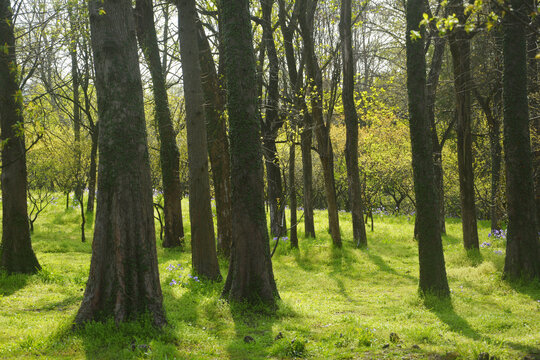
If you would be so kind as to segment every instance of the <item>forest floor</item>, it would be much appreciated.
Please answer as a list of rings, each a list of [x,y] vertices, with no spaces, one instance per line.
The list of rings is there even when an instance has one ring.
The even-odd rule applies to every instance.
[[[60,204],[49,207],[38,219],[33,237],[33,245],[43,270],[34,276],[0,274],[0,358],[87,359],[279,359],[286,358],[331,359],[488,359],[492,356],[502,359],[540,359],[540,284],[514,284],[500,279],[504,263],[505,239],[489,236],[488,222],[479,222],[480,252],[468,253],[463,250],[459,219],[448,219],[444,247],[449,283],[452,290],[451,300],[421,299],[418,295],[418,268],[417,245],[412,236],[414,219],[406,216],[376,216],[374,233],[368,230],[369,246],[365,249],[355,249],[352,240],[350,214],[341,213],[340,218],[344,243],[343,249],[334,249],[329,238],[326,212],[316,211],[317,239],[303,239],[303,225],[299,226],[300,250],[291,250],[286,242],[280,244],[273,258],[274,271],[281,299],[277,311],[265,308],[249,309],[240,305],[231,305],[219,298],[223,283],[203,283],[190,278],[190,248],[183,251],[158,248],[159,264],[166,311],[169,324],[161,331],[156,330],[145,320],[124,324],[118,328],[112,323],[92,323],[76,331],[72,330],[72,322],[81,301],[90,264],[92,223],[87,224],[89,242],[81,243],[79,235],[79,212],[72,208],[65,210]],[[188,205],[184,204],[185,229],[189,240]],[[226,277],[227,263],[221,260],[222,274]]]

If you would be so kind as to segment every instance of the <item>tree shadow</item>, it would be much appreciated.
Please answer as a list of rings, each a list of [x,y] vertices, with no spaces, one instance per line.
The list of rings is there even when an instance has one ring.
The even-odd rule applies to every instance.
[[[234,325],[235,337],[228,343],[227,350],[231,359],[262,359],[270,356],[271,348],[279,332],[273,333],[272,327],[279,317],[279,306],[283,306],[282,303],[277,306],[269,306],[262,304],[251,305],[246,303],[242,303],[230,302],[229,305]]]
[[[451,298],[439,298],[429,295],[425,295],[424,300],[424,304],[428,310],[434,314],[444,323],[448,326],[451,331],[457,333],[474,340],[490,339],[481,335],[474,329],[470,325],[466,320],[455,312]]]
[[[4,271],[0,271],[0,296],[9,296],[26,286],[29,280],[34,274],[9,274]]]
[[[540,280],[535,280],[513,279],[507,279],[506,282],[513,290],[519,293],[527,296],[534,301],[540,302]]]
[[[413,282],[417,282],[418,278],[413,276],[406,273],[401,273],[397,271],[386,263],[382,257],[373,253],[368,250],[363,251],[367,256],[370,261],[374,264],[382,271],[391,275],[397,276],[409,280]]]
[[[480,341],[488,343],[495,343],[495,341],[488,336],[483,335],[469,325],[468,321],[456,313],[452,303],[451,298],[445,298],[441,299],[434,296],[428,295],[424,297],[424,304],[428,310],[438,317],[441,321],[447,325],[451,331],[476,341]],[[539,350],[538,348],[504,340],[503,344],[515,350],[530,354],[536,354]]]
[[[477,267],[480,265],[484,262],[484,258],[482,254],[479,249],[470,249],[465,251],[466,252],[466,256],[469,262],[472,267]]]

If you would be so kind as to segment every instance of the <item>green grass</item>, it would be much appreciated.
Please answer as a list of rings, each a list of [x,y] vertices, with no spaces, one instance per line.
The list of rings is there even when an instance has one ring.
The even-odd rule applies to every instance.
[[[480,353],[486,352],[501,359],[516,359],[539,352],[540,344],[540,284],[511,284],[500,279],[505,257],[493,250],[504,250],[504,240],[490,239],[492,246],[467,254],[462,248],[460,221],[448,219],[444,245],[449,281],[452,292],[451,301],[420,299],[417,292],[418,274],[417,244],[412,238],[413,220],[406,217],[375,217],[375,232],[368,232],[369,247],[361,250],[353,248],[350,218],[345,212],[340,214],[344,245],[343,249],[331,248],[326,212],[316,212],[317,239],[304,239],[300,224],[300,251],[290,250],[286,244],[280,244],[273,259],[274,271],[281,298],[277,310],[263,308],[253,309],[219,299],[223,283],[200,283],[187,280],[190,269],[190,252],[158,248],[159,264],[166,311],[169,324],[161,331],[156,330],[144,319],[117,327],[112,323],[93,323],[80,330],[72,330],[72,322],[81,300],[88,272],[91,252],[92,223],[87,226],[88,243],[81,243],[79,238],[78,211],[58,205],[48,209],[37,221],[32,241],[43,271],[35,275],[0,275],[0,358],[40,357],[46,359],[145,359],[262,359],[267,358],[348,359],[402,359],[445,358],[476,359]],[[479,222],[480,242],[488,241],[488,223]],[[185,285],[169,286],[170,280],[182,277]],[[226,277],[227,263],[221,259],[222,273]],[[168,266],[182,264],[182,269],[169,270]],[[186,231],[189,224],[185,203]],[[255,341],[246,342],[246,335]]]

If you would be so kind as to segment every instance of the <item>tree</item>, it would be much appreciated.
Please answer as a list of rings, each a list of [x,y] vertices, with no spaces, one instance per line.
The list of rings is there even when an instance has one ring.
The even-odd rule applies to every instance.
[[[276,140],[278,134],[278,130],[282,127],[283,123],[278,114],[279,98],[279,61],[273,36],[272,15],[272,8],[275,0],[261,0],[262,14],[263,39],[269,64],[269,75],[265,108],[265,115],[262,119],[261,127],[263,139],[263,152],[265,160],[267,179],[268,198],[270,213],[270,228],[272,236],[284,236],[287,232],[285,218],[285,195],[282,184],[280,163],[277,155]]]
[[[278,295],[272,268],[264,207],[262,153],[260,138],[260,117],[256,88],[255,58],[252,43],[252,35],[248,0],[222,0],[220,4],[225,72],[227,81],[228,97],[228,109],[230,133],[233,233],[233,240],[228,274],[222,296],[235,301],[262,302],[273,304]]]
[[[293,11],[288,24],[287,23],[287,13],[284,0],[279,0],[279,18],[280,26],[283,37],[288,73],[293,95],[294,114],[298,115],[302,120],[297,122],[302,124],[301,137],[302,167],[303,171],[303,199],[305,236],[314,238],[315,236],[313,205],[313,175],[312,158],[311,153],[312,149],[313,125],[311,116],[307,108],[303,86],[303,60],[299,70],[297,64],[294,48],[294,36],[299,16],[299,8],[300,1],[295,1]]]
[[[512,12],[505,15],[503,22],[503,47],[504,67],[503,80],[504,128],[504,148],[507,178],[506,187],[508,215],[507,242],[504,275],[509,278],[533,278],[540,279],[540,247],[536,219],[535,195],[533,182],[532,159],[530,141],[529,116],[527,94],[527,64],[526,41],[527,6],[525,0],[511,0]]]
[[[19,71],[16,60],[13,15],[9,0],[0,0],[0,64],[0,115],[2,172],[1,176],[3,213],[2,220],[2,237],[0,267],[4,269],[9,273],[34,273],[41,269],[40,265],[32,249],[27,206],[27,179],[26,156],[22,99],[22,93],[19,87],[18,77]]]
[[[318,153],[323,169],[325,192],[328,209],[328,216],[330,232],[332,239],[334,245],[338,247],[342,246],[339,224],[335,184],[333,150],[330,138],[330,117],[326,123],[323,114],[323,83],[322,74],[315,51],[313,36],[313,26],[314,16],[317,5],[317,0],[300,0],[300,10],[299,22],[304,43],[304,54],[306,61],[306,67],[308,79],[308,84],[311,90],[311,101],[312,115],[315,133],[317,139]]]
[[[221,276],[217,257],[210,197],[210,189],[208,169],[208,158],[203,94],[201,82],[201,72],[199,64],[198,31],[196,23],[196,9],[194,0],[178,0],[180,48],[184,85],[184,95],[186,104],[189,171],[189,205],[191,225],[192,262],[195,272],[200,275],[211,280],[221,280]]]
[[[342,47],[343,77],[343,89],[342,93],[343,103],[347,133],[346,142],[346,150],[347,174],[350,198],[354,240],[357,246],[367,246],[367,238],[363,216],[363,207],[361,193],[361,188],[358,163],[358,117],[355,106],[354,97],[354,72],[353,53],[351,37],[351,6],[352,8],[351,0],[342,0],[340,24],[340,35]]]
[[[418,238],[420,276],[419,287],[422,294],[430,293],[442,297],[449,296],[449,289],[446,274],[442,243],[439,226],[437,197],[437,193],[432,155],[432,148],[429,120],[426,115],[426,67],[424,51],[424,42],[419,27],[423,11],[423,0],[408,0],[406,7],[407,26],[406,37],[407,63],[407,81],[412,158],[413,174],[416,199]]]
[[[229,145],[227,134],[225,111],[225,97],[216,70],[210,46],[201,22],[197,20],[198,31],[199,61],[201,69],[201,79],[205,102],[205,109],[207,128],[208,151],[211,165],[216,204],[217,234],[218,251],[228,258],[230,257],[230,251],[232,240],[230,160]]]
[[[176,141],[176,135],[172,123],[165,80],[165,76],[159,53],[158,42],[154,22],[152,0],[137,0],[136,5],[136,13],[137,33],[142,50],[151,73],[155,106],[155,115],[160,141],[160,155],[163,189],[164,205],[165,237],[163,241],[163,247],[173,247],[180,246],[184,235],[181,204],[182,196],[182,187],[179,173],[180,157]]]
[[[460,26],[455,26],[453,30],[449,35],[449,44],[452,58],[454,73],[455,100],[457,119],[456,129],[457,135],[457,150],[460,188],[461,212],[464,245],[465,249],[479,249],[477,226],[476,219],[475,196],[472,150],[471,115],[471,79],[470,56],[471,55],[469,34],[465,31],[466,16],[464,12],[463,0],[451,0],[449,4],[449,12],[456,14],[460,22]]]
[[[101,321],[112,316],[117,324],[148,313],[157,327],[166,323],[158,271],[152,201],[152,193],[146,133],[141,76],[139,71],[134,18],[130,0],[115,1],[90,1],[89,6],[92,44],[94,58],[100,122],[98,196],[90,272],[81,306],[74,321],[79,325],[89,321]]]

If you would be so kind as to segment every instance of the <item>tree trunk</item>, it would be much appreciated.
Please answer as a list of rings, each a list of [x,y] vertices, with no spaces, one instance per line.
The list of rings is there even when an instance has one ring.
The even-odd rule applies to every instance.
[[[280,165],[277,153],[276,143],[277,133],[283,124],[278,115],[279,97],[279,62],[273,37],[272,20],[272,9],[274,0],[261,0],[263,37],[269,64],[269,76],[265,108],[265,115],[262,122],[263,152],[265,160],[267,177],[268,197],[270,212],[270,228],[272,236],[284,236],[287,232],[284,213],[285,209],[285,194],[281,179],[281,172]]]
[[[228,259],[230,255],[230,251],[232,240],[231,188],[230,171],[230,161],[229,144],[227,136],[226,119],[224,115],[225,107],[225,101],[224,94],[220,88],[220,82],[217,75],[211,49],[201,24],[198,20],[198,34],[199,58],[201,69],[202,88],[204,93],[207,130],[208,151],[212,170],[216,206],[218,251]]]
[[[118,324],[148,313],[157,327],[166,324],[159,278],[152,202],[152,190],[148,152],[141,77],[139,69],[134,19],[130,1],[103,2],[96,0],[89,3],[92,46],[93,50],[100,122],[98,196],[90,273],[82,303],[74,322],[79,325],[88,321],[103,321],[112,316]]]
[[[528,29],[527,40],[528,86],[530,119],[532,119],[532,130],[535,134],[532,151],[533,151],[533,169],[535,189],[535,196],[537,216],[537,227],[540,223],[540,85],[539,72],[540,62],[536,57],[540,51],[538,39],[538,28],[540,28],[540,17],[531,18],[531,29]],[[528,0],[529,11],[537,6],[538,1],[532,0]]]
[[[299,71],[296,68],[296,62],[293,38],[297,23],[299,12],[299,6],[300,2],[295,2],[293,13],[287,26],[287,17],[284,0],[279,0],[279,18],[281,31],[283,35],[285,52],[290,82],[291,86],[294,90],[294,98],[293,102],[298,118],[302,112],[303,116],[300,122],[302,123],[301,140],[302,163],[303,173],[303,197],[305,236],[315,238],[314,217],[313,211],[312,166],[311,150],[312,144],[312,119],[309,114],[305,100],[305,93],[303,87],[303,77],[302,64]]]
[[[312,122],[310,114],[304,112],[303,128],[301,134],[302,169],[303,173],[303,197],[305,237],[312,238],[316,238],[314,223],[313,189],[313,177],[311,149],[312,147]]]
[[[340,30],[340,36],[342,47],[343,75],[343,87],[342,94],[345,117],[346,129],[346,148],[345,152],[346,158],[349,193],[353,230],[353,237],[357,247],[363,247],[367,246],[367,238],[363,216],[363,207],[361,195],[361,188],[358,161],[358,118],[355,106],[354,97],[354,68],[351,32],[352,25],[351,22],[351,0],[343,0],[341,7]]]
[[[164,205],[165,235],[162,246],[168,248],[182,245],[184,234],[181,204],[182,196],[182,187],[179,175],[180,158],[170,112],[164,74],[160,57],[153,15],[152,0],[136,0],[135,16],[137,25],[137,34],[144,56],[149,68],[152,80],[155,106],[155,119],[157,124],[160,141],[160,156],[162,175]]]
[[[273,274],[264,206],[264,186],[262,156],[262,149],[260,139],[260,114],[257,106],[258,100],[256,94],[256,71],[254,51],[252,45],[252,34],[248,0],[224,0],[220,1],[222,19],[224,62],[228,93],[228,111],[230,128],[233,236],[233,240],[229,270],[223,293],[223,297],[240,302],[244,301],[252,303],[262,302],[272,304],[279,297]]]
[[[293,139],[290,146],[289,151],[289,194],[290,216],[290,242],[292,248],[299,248],[297,230],[297,208],[296,185],[295,181],[296,161],[296,146]],[[292,130],[294,132],[296,128],[294,126]]]
[[[179,25],[180,49],[184,87],[184,94],[186,105],[188,151],[189,167],[189,204],[191,227],[192,261],[195,272],[205,278],[217,281],[221,280],[221,276],[217,256],[210,197],[210,189],[208,167],[208,159],[205,116],[204,111],[204,102],[201,81],[201,72],[199,64],[198,31],[196,23],[196,9],[194,0],[181,0],[177,2],[179,17],[178,21]]]
[[[96,192],[97,172],[97,156],[99,133],[99,122],[97,122],[93,128],[91,135],[91,147],[90,160],[88,180],[88,185],[89,195],[87,201],[87,212],[93,212]]]
[[[26,154],[22,110],[22,96],[17,79],[14,30],[11,6],[9,0],[0,0],[0,43],[4,49],[0,53],[0,121],[2,148],[1,153],[2,161],[1,178],[3,215],[2,220],[2,243],[0,249],[0,267],[9,273],[34,273],[41,269],[31,245],[31,241],[27,207],[27,181]]]
[[[461,212],[463,232],[463,240],[465,249],[479,249],[475,204],[474,180],[472,150],[471,117],[471,88],[470,51],[470,41],[463,27],[456,27],[449,37],[450,50],[452,55],[454,78],[454,87],[456,98],[457,124],[456,130],[457,134],[457,149],[460,190]],[[461,24],[466,22],[462,19],[464,15],[463,0],[451,0],[449,12],[457,14]]]
[[[442,145],[439,141],[437,130],[435,115],[435,104],[440,72],[441,71],[446,40],[441,37],[434,38],[434,49],[426,86],[426,93],[427,112],[431,126],[431,132],[433,148],[434,167],[439,209],[439,221],[441,234],[446,234],[445,221],[444,192],[444,180],[442,162]]]
[[[432,294],[442,297],[450,296],[446,273],[444,257],[439,225],[437,194],[432,156],[433,147],[431,142],[430,123],[426,115],[426,67],[424,51],[424,37],[415,40],[411,39],[411,31],[420,31],[419,24],[422,19],[423,7],[423,0],[408,0],[406,8],[407,22],[406,39],[407,61],[407,80],[410,128],[412,151],[412,159],[415,193],[417,214],[416,218],[418,235],[419,259],[420,276],[419,283],[420,292],[424,294]]]
[[[504,63],[503,84],[504,124],[504,147],[506,167],[507,185],[508,222],[506,252],[504,275],[510,278],[531,278],[540,279],[540,246],[536,223],[536,213],[530,141],[528,104],[527,99],[527,62],[525,25],[527,21],[527,8],[524,0],[511,0],[513,14],[505,16],[503,24],[504,31],[503,44]]]
[[[322,165],[323,171],[326,197],[328,209],[328,216],[330,232],[334,246],[341,247],[342,243],[340,234],[336,192],[335,187],[333,150],[330,137],[330,123],[326,124],[324,121],[322,104],[323,98],[323,90],[322,75],[314,49],[313,34],[313,18],[315,11],[316,1],[311,1],[308,7],[308,0],[300,0],[300,26],[304,43],[304,52],[306,60],[306,66],[309,83],[312,92],[311,97],[311,102],[313,121],[315,128],[315,134],[317,138],[318,152]]]

